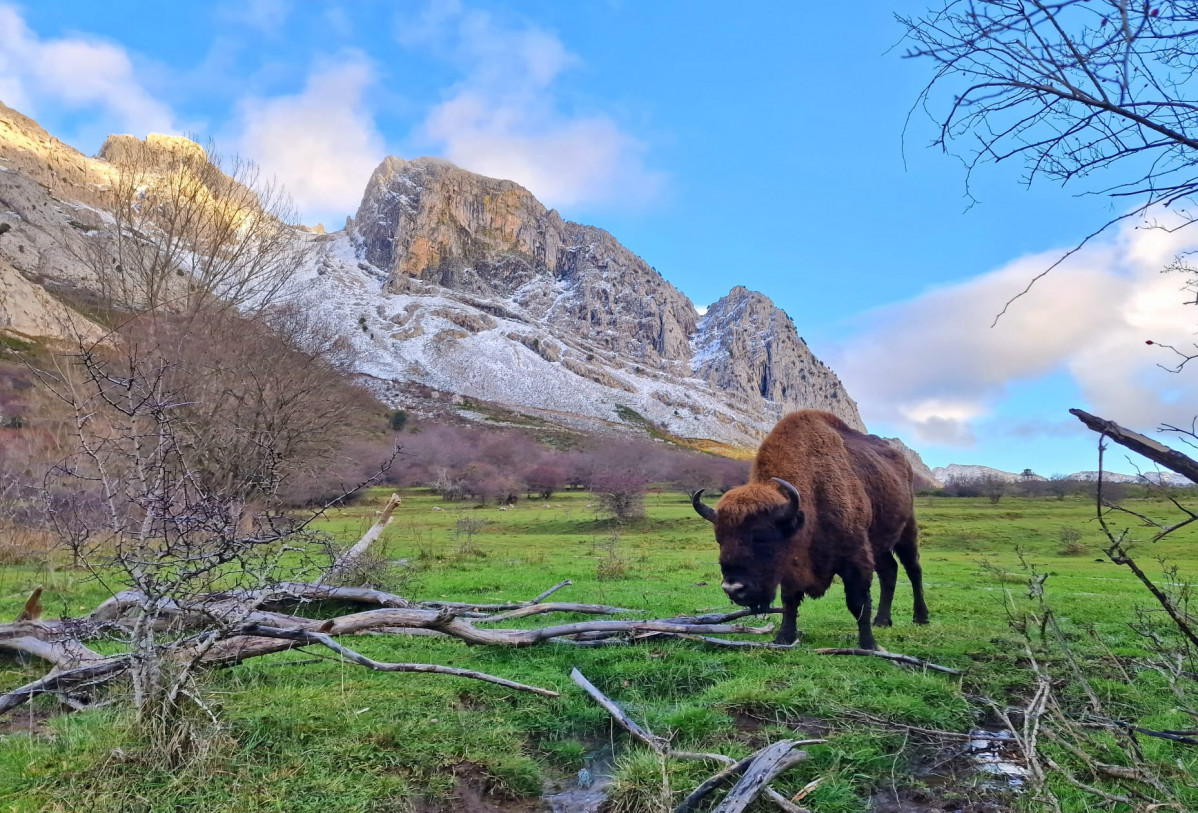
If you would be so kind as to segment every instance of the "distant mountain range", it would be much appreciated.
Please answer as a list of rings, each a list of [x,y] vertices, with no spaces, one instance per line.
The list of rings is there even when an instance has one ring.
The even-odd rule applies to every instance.
[[[1024,482],[1024,474],[1008,472],[989,467],[976,465],[952,464],[931,469],[931,475],[941,487],[955,481],[965,481],[993,477],[1008,482]],[[1110,472],[1103,472],[1103,481],[1115,483],[1141,483],[1148,482],[1176,486],[1193,485],[1188,479],[1173,471],[1146,471],[1141,475],[1134,475]],[[1082,471],[1063,476],[1067,479],[1090,482],[1098,479],[1098,471]],[[1045,481],[1049,478],[1033,473],[1028,479],[1035,481]]]

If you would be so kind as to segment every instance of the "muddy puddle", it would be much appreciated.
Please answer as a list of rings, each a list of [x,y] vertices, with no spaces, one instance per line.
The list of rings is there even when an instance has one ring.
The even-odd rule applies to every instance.
[[[551,813],[597,813],[607,798],[607,790],[612,781],[613,765],[613,756],[610,750],[605,749],[590,754],[585,758],[584,766],[574,777],[547,783],[543,797],[547,810]]]
[[[869,809],[874,813],[1002,813],[1015,809],[1016,796],[1023,790],[1028,774],[1015,738],[1007,731],[978,728],[969,732],[970,739],[937,749],[935,755],[920,769],[914,770],[919,782],[916,786],[892,786],[879,789],[871,797]]]

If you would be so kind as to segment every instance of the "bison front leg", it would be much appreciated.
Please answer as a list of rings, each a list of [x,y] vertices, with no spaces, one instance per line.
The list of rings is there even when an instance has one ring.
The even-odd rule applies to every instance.
[[[774,643],[788,645],[795,643],[798,639],[797,618],[797,612],[803,598],[802,591],[790,592],[783,590],[782,595],[782,605],[783,609],[781,627],[775,638]]]
[[[844,583],[847,608],[857,621],[859,638],[858,647],[864,650],[873,650],[877,648],[874,638],[871,621],[871,598],[870,591],[872,579],[872,569],[864,572],[852,568],[842,578]]]

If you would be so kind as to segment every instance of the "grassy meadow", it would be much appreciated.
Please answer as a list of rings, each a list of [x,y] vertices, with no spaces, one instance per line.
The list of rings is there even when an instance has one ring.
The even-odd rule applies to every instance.
[[[920,497],[917,505],[931,625],[917,628],[910,621],[910,590],[901,571],[892,628],[877,630],[879,645],[967,672],[963,677],[915,670],[872,658],[819,656],[811,648],[855,646],[855,632],[838,583],[824,599],[805,603],[800,613],[801,645],[792,651],[737,651],[672,640],[598,649],[545,645],[521,650],[475,647],[437,638],[356,636],[345,643],[378,660],[450,664],[559,690],[563,697],[547,699],[450,676],[376,673],[336,660],[325,650],[282,653],[211,674],[206,685],[226,724],[210,758],[173,772],[139,757],[136,743],[113,708],[66,715],[44,697],[0,721],[0,810],[123,811],[209,810],[280,811],[536,810],[545,783],[564,782],[584,767],[613,772],[608,811],[666,811],[712,771],[713,765],[662,760],[627,738],[567,677],[572,666],[675,746],[742,757],[771,740],[799,735],[828,738],[774,785],[792,794],[816,777],[827,777],[802,803],[818,813],[862,811],[887,788],[902,788],[906,800],[945,799],[969,810],[1038,808],[971,770],[960,743],[884,724],[960,732],[988,723],[981,696],[1002,704],[1026,702],[1034,683],[1019,636],[1008,625],[1008,608],[1031,608],[1017,550],[1049,576],[1045,586],[1057,619],[1107,706],[1146,727],[1193,729],[1158,673],[1124,669],[1142,643],[1127,624],[1150,599],[1127,571],[1102,558],[1092,501],[1008,497],[993,505],[984,500]],[[651,618],[733,609],[722,595],[712,530],[678,493],[650,494],[647,518],[617,532],[595,516],[586,492],[523,502],[507,511],[445,503],[426,491],[409,492],[384,540],[388,557],[408,561],[395,588],[413,598],[488,602],[525,601],[562,579],[574,581],[554,599],[635,607],[634,617]],[[102,588],[62,561],[0,565],[0,617],[14,618],[33,586],[45,585],[45,616],[81,615],[105,597]],[[1156,576],[1162,555],[1191,576],[1198,572],[1198,538],[1188,528],[1141,556]],[[344,542],[356,539],[386,495],[379,491],[359,505],[329,515],[324,527]],[[1198,749],[1144,738],[1143,749],[1158,763],[1198,768]],[[44,674],[41,664],[0,661],[0,688],[11,688]],[[1067,810],[1091,810],[1096,801],[1061,782],[1057,789]],[[1198,809],[1198,789],[1177,785],[1179,809]],[[473,539],[454,530],[462,517],[486,521]],[[511,623],[542,626],[571,618],[546,615]],[[1162,515],[1167,503],[1134,501],[1135,509]],[[1062,670],[1054,653],[1037,653]]]

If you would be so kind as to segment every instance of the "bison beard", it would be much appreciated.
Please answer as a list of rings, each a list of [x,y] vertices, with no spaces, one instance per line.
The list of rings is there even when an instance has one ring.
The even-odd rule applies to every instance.
[[[764,441],[753,464],[750,482],[727,492],[714,509],[702,503],[702,490],[691,497],[696,512],[715,525],[725,592],[734,603],[759,611],[767,608],[781,587],[784,618],[776,642],[790,644],[797,639],[797,608],[805,596],[821,597],[837,575],[845,585],[846,605],[858,624],[859,649],[876,649],[872,626],[888,626],[900,559],[914,591],[914,622],[927,623],[917,545],[918,531],[914,518],[912,469],[902,455],[879,438],[857,432],[829,413],[807,409],[784,417]],[[877,617],[870,623],[872,577],[876,569],[881,586]]]

